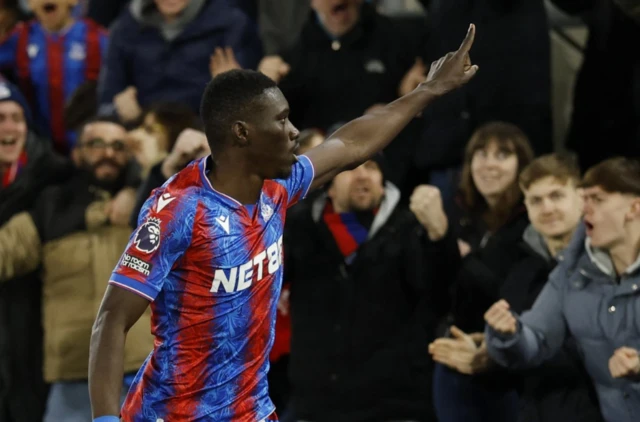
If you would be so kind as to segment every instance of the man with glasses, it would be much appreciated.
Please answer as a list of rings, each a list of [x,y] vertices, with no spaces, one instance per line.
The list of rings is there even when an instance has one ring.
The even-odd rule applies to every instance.
[[[92,326],[107,285],[104,281],[118,261],[131,232],[128,222],[135,199],[135,190],[126,187],[126,176],[131,160],[125,141],[126,129],[119,123],[111,119],[97,118],[85,124],[80,132],[79,141],[72,153],[75,168],[67,183],[44,189],[31,210],[17,214],[0,228],[0,283],[7,281],[41,268],[43,281],[44,379],[51,384],[44,421],[86,421],[92,419],[87,380],[89,347]],[[142,364],[154,344],[148,329],[150,322],[147,315],[135,325],[125,347],[124,372],[134,374]],[[134,258],[121,264],[144,271]]]

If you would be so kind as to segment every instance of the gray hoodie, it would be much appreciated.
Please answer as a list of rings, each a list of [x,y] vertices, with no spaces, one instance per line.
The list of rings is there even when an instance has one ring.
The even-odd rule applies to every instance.
[[[130,7],[130,11],[133,17],[139,22],[143,24],[158,28],[161,32],[166,41],[171,41],[180,35],[180,34],[195,18],[207,0],[189,0],[188,4],[179,16],[173,22],[166,22],[156,6],[154,0],[132,0]]]

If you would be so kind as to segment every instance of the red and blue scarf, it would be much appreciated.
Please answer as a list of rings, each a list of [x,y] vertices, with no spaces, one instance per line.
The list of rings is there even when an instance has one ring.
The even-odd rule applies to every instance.
[[[2,182],[2,189],[6,188],[12,184],[20,173],[23,170],[27,163],[27,156],[26,151],[23,151],[17,161],[18,162],[13,163],[9,168],[1,172],[0,173],[1,178]]]
[[[377,212],[377,208],[371,212],[357,212],[335,213],[331,200],[328,200],[323,213],[323,219],[332,234],[335,241],[346,262],[350,264],[353,260],[359,247],[367,240],[370,227]]]

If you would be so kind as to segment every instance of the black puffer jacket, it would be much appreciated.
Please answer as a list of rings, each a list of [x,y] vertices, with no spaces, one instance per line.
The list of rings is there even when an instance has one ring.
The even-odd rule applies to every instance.
[[[406,208],[395,204],[387,209],[384,204],[376,216],[371,230],[374,234],[359,247],[355,261],[347,265],[321,215],[326,199],[318,196],[314,201],[305,201],[289,211],[285,231],[285,278],[291,282],[292,341],[290,363],[293,403],[297,419],[318,422],[376,422],[386,420],[434,421],[430,401],[432,362],[427,352],[428,344],[434,337],[436,320],[443,315],[442,300],[449,283],[446,276],[459,260],[447,250],[456,249],[455,238],[449,237],[434,243],[429,241],[425,231]],[[391,200],[388,186],[386,202]]]
[[[501,287],[509,270],[519,255],[516,246],[520,243],[522,235],[528,224],[528,218],[524,207],[519,206],[514,210],[511,219],[492,234],[488,233],[480,222],[461,218],[457,236],[470,245],[472,252],[463,258],[460,266],[456,270],[455,282],[452,289],[452,309],[450,322],[466,332],[482,332],[484,328],[484,313],[499,297]]]

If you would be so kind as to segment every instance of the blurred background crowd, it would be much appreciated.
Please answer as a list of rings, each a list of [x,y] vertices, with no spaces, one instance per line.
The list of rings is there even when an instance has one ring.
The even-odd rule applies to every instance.
[[[411,122],[386,151],[356,169],[339,174],[328,186],[290,209],[285,230],[285,283],[280,300],[269,376],[271,395],[282,421],[442,421],[640,421],[640,262],[640,164],[628,157],[640,157],[640,2],[629,0],[0,0],[0,377],[0,422],[70,422],[91,420],[87,378],[90,333],[110,275],[137,224],[137,213],[150,192],[194,159],[210,153],[198,117],[201,93],[211,77],[234,68],[257,69],[276,81],[289,102],[292,122],[300,129],[300,153],[319,144],[341,124],[392,102],[425,80],[431,62],[457,48],[471,22],[478,28],[470,58],[481,69],[468,85],[437,100]],[[123,394],[153,346],[148,314],[132,328],[126,344]],[[619,269],[619,255],[633,258]],[[514,318],[533,307],[532,317]]]

